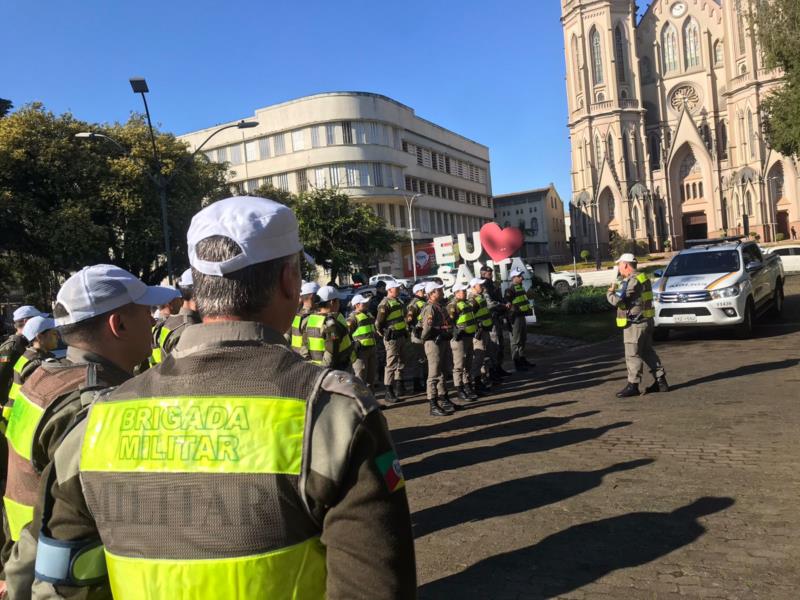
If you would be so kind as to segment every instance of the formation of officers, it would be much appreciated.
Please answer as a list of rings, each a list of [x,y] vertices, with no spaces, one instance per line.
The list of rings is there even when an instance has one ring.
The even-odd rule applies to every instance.
[[[299,307],[287,336],[293,349],[304,358],[316,364],[353,372],[373,392],[378,378],[379,348],[383,348],[385,359],[383,378],[385,404],[395,404],[402,401],[409,383],[415,393],[426,391],[432,417],[452,415],[464,403],[471,403],[490,392],[491,386],[510,374],[503,369],[504,329],[511,329],[512,358],[516,369],[522,371],[534,366],[524,358],[526,319],[531,313],[531,305],[522,283],[523,273],[516,271],[511,272],[511,284],[503,295],[495,282],[493,269],[486,265],[468,285],[457,284],[452,287],[452,298],[446,303],[443,285],[435,281],[413,285],[411,298],[403,303],[400,285],[393,281],[381,285],[372,298],[357,293],[350,301],[350,312],[347,318],[342,315],[344,297],[337,288],[304,281],[301,290]],[[451,375],[456,394],[452,397],[447,391],[446,380]]]

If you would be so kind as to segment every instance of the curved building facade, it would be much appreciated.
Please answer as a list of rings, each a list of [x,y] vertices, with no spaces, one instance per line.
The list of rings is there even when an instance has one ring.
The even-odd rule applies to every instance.
[[[250,192],[265,184],[296,193],[315,188],[338,188],[358,201],[367,203],[392,227],[406,231],[409,226],[406,199],[417,194],[412,214],[416,241],[425,242],[436,236],[474,231],[493,218],[489,155],[487,147],[417,116],[412,109],[385,96],[360,92],[334,92],[309,96],[256,110],[252,118],[260,124],[256,128],[240,130],[233,127],[216,135],[202,150],[211,161],[229,163],[231,183],[242,193]],[[179,136],[194,149],[221,125]],[[399,248],[387,266],[397,272],[402,270],[401,253]]]

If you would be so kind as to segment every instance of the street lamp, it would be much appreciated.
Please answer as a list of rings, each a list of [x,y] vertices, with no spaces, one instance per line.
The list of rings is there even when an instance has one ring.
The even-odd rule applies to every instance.
[[[169,240],[169,233],[167,217],[167,188],[179,171],[193,160],[194,156],[202,149],[209,140],[222,131],[230,128],[247,129],[258,126],[259,122],[242,120],[236,123],[224,126],[211,133],[196,149],[174,168],[169,177],[164,177],[162,170],[162,164],[156,152],[155,140],[153,134],[152,126],[150,126],[150,132],[154,153],[156,173],[148,171],[147,175],[156,186],[159,192],[162,216],[162,226],[164,238],[164,246],[167,262],[167,274],[169,283],[173,282],[172,258]],[[130,150],[125,148],[120,142],[108,135],[92,132],[80,132],[73,135],[76,139],[103,140],[112,143],[124,156],[130,156]],[[141,81],[144,87],[144,91],[148,91],[143,79],[130,81],[133,88],[135,81]],[[141,89],[141,83],[136,85]]]
[[[409,197],[403,192],[403,196],[407,206],[409,222],[408,230],[411,243],[412,267],[414,282],[417,278],[416,258],[415,249],[412,206],[415,200],[423,194],[417,193]],[[402,191],[400,188],[395,186],[393,190]]]

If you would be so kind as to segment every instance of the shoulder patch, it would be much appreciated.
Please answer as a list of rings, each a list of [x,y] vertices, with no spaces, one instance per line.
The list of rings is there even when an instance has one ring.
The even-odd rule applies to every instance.
[[[376,464],[383,478],[389,492],[392,493],[405,487],[405,482],[400,463],[397,455],[393,449],[375,458]]]
[[[358,379],[346,372],[333,370],[329,372],[323,379],[321,386],[324,391],[355,399],[357,402],[362,416],[367,414],[373,410],[379,409],[377,402],[372,394],[367,387],[362,384]]]

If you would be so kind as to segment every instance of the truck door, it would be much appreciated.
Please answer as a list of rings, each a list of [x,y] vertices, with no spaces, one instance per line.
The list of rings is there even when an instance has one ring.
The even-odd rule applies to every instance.
[[[762,267],[755,271],[749,273],[751,280],[753,291],[755,304],[759,306],[770,297],[769,273],[760,250],[756,244],[748,244],[742,248],[742,256],[745,268],[750,264],[757,261],[761,263]]]

